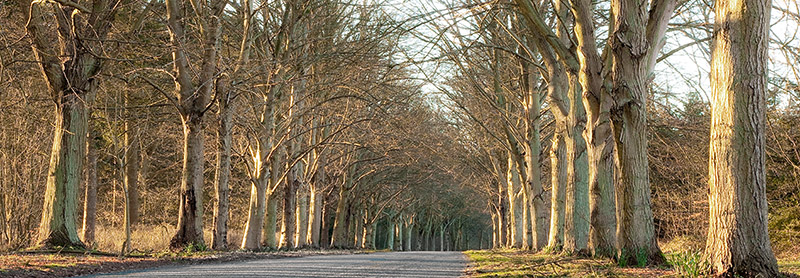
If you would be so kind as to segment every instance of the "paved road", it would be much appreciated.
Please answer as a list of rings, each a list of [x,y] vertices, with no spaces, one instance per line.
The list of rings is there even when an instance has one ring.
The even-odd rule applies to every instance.
[[[89,277],[212,277],[216,278],[229,277],[404,277],[458,277],[463,276],[467,261],[466,256],[459,252],[382,252],[369,254],[312,256],[299,258],[267,259],[250,261],[170,267],[131,271],[93,276]]]

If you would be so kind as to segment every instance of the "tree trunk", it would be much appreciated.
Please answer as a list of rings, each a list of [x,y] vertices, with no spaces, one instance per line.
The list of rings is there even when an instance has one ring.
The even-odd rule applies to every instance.
[[[211,95],[214,84],[213,80],[217,74],[217,54],[221,29],[220,19],[227,1],[223,0],[215,1],[204,7],[202,12],[203,18],[199,18],[202,29],[201,36],[201,42],[203,51],[198,67],[192,67],[184,46],[188,45],[184,32],[184,25],[188,20],[184,20],[183,1],[165,0],[167,21],[170,38],[175,75],[174,82],[184,134],[184,151],[182,175],[179,196],[180,203],[177,228],[169,246],[174,249],[181,249],[187,246],[205,247],[203,236],[203,217],[202,194],[204,179],[204,130],[203,123],[205,111],[211,100]],[[193,80],[195,75],[193,69],[197,70],[198,80]]]
[[[41,220],[35,245],[46,247],[56,246],[81,248],[85,247],[78,237],[76,223],[77,195],[83,172],[84,161],[86,157],[86,143],[88,124],[87,103],[92,104],[98,84],[98,76],[103,61],[95,53],[100,50],[98,43],[105,39],[111,27],[118,2],[113,1],[95,3],[90,12],[79,12],[74,7],[63,4],[54,5],[38,1],[31,1],[29,7],[28,21],[26,25],[27,37],[30,38],[32,50],[51,98],[55,103],[54,136],[44,194],[44,201]]]
[[[507,210],[508,202],[506,193],[508,189],[504,185],[507,183],[504,181],[499,181],[498,184],[499,199],[498,226],[498,239],[499,247],[506,247],[508,243],[508,214]]]
[[[63,96],[56,105],[56,116],[54,137],[44,199],[43,213],[38,232],[37,245],[47,247],[58,246],[67,247],[72,246],[80,248],[84,247],[77,235],[75,214],[77,203],[77,192],[81,179],[87,130],[87,114],[82,97],[73,92],[62,92]]]
[[[540,110],[540,101],[539,94],[529,87],[529,96],[527,114],[528,120],[527,141],[525,155],[526,171],[528,172],[526,176],[528,185],[530,189],[530,193],[528,197],[528,204],[530,208],[531,238],[531,249],[536,250],[540,250],[547,245],[547,209],[544,204],[544,194],[541,181],[541,165],[539,162],[539,158],[541,151],[539,116]]]
[[[656,60],[663,34],[675,3],[675,0],[663,0],[653,1],[648,21],[647,1],[637,0],[616,0],[611,2],[614,26],[610,41],[612,52],[612,93],[615,103],[611,110],[619,181],[616,186],[618,213],[617,237],[620,259],[639,264],[660,264],[666,261],[657,243],[655,233],[650,201],[650,191],[647,149],[647,130],[646,117],[648,77]],[[646,258],[647,262],[641,262],[638,258]]]
[[[563,247],[565,216],[565,204],[566,186],[568,177],[566,170],[570,162],[567,159],[567,153],[565,140],[559,132],[554,132],[552,146],[550,151],[551,163],[551,182],[552,186],[551,193],[551,213],[549,235],[547,248],[551,251],[558,251]]]
[[[294,166],[286,177],[284,185],[283,216],[281,226],[281,230],[280,247],[285,248],[291,248],[295,246],[294,238],[294,234],[296,227],[296,219],[295,214],[297,189],[299,185],[299,182],[296,177],[298,169]],[[290,152],[294,154],[294,151]]]
[[[315,149],[311,152],[316,160],[317,167],[316,168],[316,173],[311,175],[313,182],[308,185],[310,185],[309,208],[309,216],[308,241],[312,247],[320,247],[320,234],[322,211],[322,199],[319,191],[325,181],[325,161],[319,150]],[[312,145],[316,145],[317,143],[316,135],[314,141]]]
[[[296,216],[295,247],[304,247],[310,244],[308,243],[309,211],[309,185],[304,182],[300,183],[297,195],[296,212]],[[304,167],[299,167],[297,168],[301,169]]]
[[[408,221],[405,222],[405,233],[406,233],[404,237],[405,242],[404,245],[404,251],[412,251],[412,237],[413,229],[414,225],[413,218],[409,217]]]
[[[271,248],[278,248],[278,241],[276,236],[277,230],[277,224],[278,206],[279,200],[276,192],[274,192],[266,197],[266,208],[267,208],[262,235],[263,246]]]
[[[745,0],[741,1],[716,1],[715,6],[716,17],[711,69],[712,97],[712,117],[709,154],[709,204],[710,208],[709,227],[705,255],[711,265],[713,274],[723,277],[779,277],[777,265],[770,243],[768,231],[768,205],[766,195],[765,164],[765,124],[769,29],[771,0]]]
[[[177,230],[170,242],[170,247],[178,249],[189,245],[200,246],[204,246],[202,217],[203,213],[202,198],[203,175],[204,169],[204,158],[203,154],[204,138],[202,122],[202,115],[192,114],[182,117],[182,122],[184,130],[184,152],[183,167],[180,191],[180,200]]]
[[[87,154],[88,158],[86,187],[85,194],[84,211],[82,233],[83,242],[90,246],[94,246],[96,225],[97,191],[98,184],[97,171],[97,155],[96,132],[89,126],[88,142],[87,147],[88,147]]]
[[[310,224],[310,235],[309,235],[312,248],[313,247],[321,247],[320,241],[322,214],[323,203],[322,205],[323,198],[321,198],[320,192],[316,192],[316,186],[311,192],[310,203],[310,209],[309,216],[311,217]],[[321,184],[316,185],[320,186]]]
[[[602,73],[603,63],[598,53],[595,36],[592,4],[591,0],[572,1],[572,9],[576,20],[574,28],[578,44],[578,51],[583,58],[580,62],[580,80],[583,91],[583,103],[587,116],[586,130],[583,135],[587,145],[589,173],[589,194],[590,220],[589,247],[594,256],[614,257],[616,250],[616,210],[614,186],[614,168],[613,145],[609,113],[612,103],[612,99],[608,92],[603,86],[603,78]]]
[[[568,73],[569,83],[568,97],[570,102],[569,125],[568,137],[566,141],[567,154],[572,163],[567,167],[568,177],[565,200],[564,250],[570,253],[588,253],[589,217],[588,172],[588,162],[586,150],[586,143],[582,136],[586,119],[585,112],[581,101],[578,78],[574,73]]]
[[[440,234],[439,232],[440,240],[440,251],[445,251],[445,235],[444,237],[445,230],[445,226],[446,225],[442,224],[440,226]]]
[[[515,162],[510,151],[508,157],[507,183],[508,189],[509,208],[510,230],[509,239],[510,237],[510,247],[518,248],[522,248],[523,222],[523,206],[524,204],[522,196],[522,191],[520,179]]]
[[[267,197],[266,190],[267,192],[268,174],[263,172],[261,173],[256,173],[255,178],[251,184],[251,188],[247,222],[246,223],[241,248],[247,250],[254,250],[259,248],[261,239],[263,223],[265,214]],[[255,166],[259,169],[266,170],[261,166]],[[270,236],[268,232],[266,236]]]
[[[347,184],[340,186],[339,193],[339,198],[336,209],[334,222],[333,227],[333,232],[331,240],[331,247],[335,247],[340,248],[346,246],[344,242],[346,241],[346,228],[344,224],[344,220],[346,217],[346,212],[348,193],[346,189]],[[347,183],[351,182],[349,177]]]
[[[139,202],[138,184],[141,154],[139,140],[134,128],[132,128],[130,123],[126,122],[125,125],[126,132],[124,136],[125,140],[125,147],[126,147],[124,168],[125,176],[123,181],[128,191],[128,197],[130,224],[132,225],[138,222],[140,201]]]
[[[227,88],[227,78],[219,78],[217,81],[217,89],[218,93],[221,97],[219,101],[218,121],[219,127],[217,137],[218,142],[217,163],[214,186],[216,191],[214,213],[214,221],[212,233],[212,241],[211,248],[215,250],[222,250],[227,249],[227,232],[229,212],[229,185],[231,166],[231,160],[230,156],[232,140],[231,136],[233,109],[231,101],[231,95]]]
[[[319,194],[316,190],[316,185],[310,188],[309,196],[308,213],[309,220],[308,218],[307,241],[311,247],[319,247],[320,229],[320,223],[321,211],[319,207],[319,202],[321,201],[318,196]]]
[[[403,225],[402,217],[398,217],[395,221],[395,234],[394,238],[395,242],[394,243],[395,251],[404,251],[404,242],[403,238],[404,234],[403,229]]]

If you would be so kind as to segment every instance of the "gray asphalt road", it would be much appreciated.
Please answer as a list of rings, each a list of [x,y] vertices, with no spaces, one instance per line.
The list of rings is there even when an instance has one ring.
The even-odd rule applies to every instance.
[[[404,277],[462,277],[467,264],[467,257],[459,252],[381,252],[369,254],[314,256],[299,258],[270,259],[212,264],[205,264],[140,270],[92,276],[87,277],[213,277],[217,278],[226,277]]]

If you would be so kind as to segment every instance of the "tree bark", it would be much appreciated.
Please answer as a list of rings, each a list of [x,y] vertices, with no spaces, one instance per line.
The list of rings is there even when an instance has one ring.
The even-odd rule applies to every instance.
[[[568,71],[569,88],[568,97],[570,104],[568,139],[566,141],[567,154],[571,162],[567,169],[568,179],[565,198],[564,250],[570,253],[583,254],[588,252],[589,218],[588,173],[588,160],[586,150],[586,143],[582,136],[585,129],[586,115],[582,103],[580,87],[576,73]]]
[[[610,42],[612,61],[611,75],[612,79],[612,93],[615,103],[611,111],[619,181],[616,186],[618,211],[617,239],[620,259],[632,262],[652,264],[661,264],[665,260],[656,240],[650,200],[650,191],[647,149],[646,99],[648,81],[656,56],[661,48],[663,35],[675,4],[675,0],[653,0],[648,20],[647,1],[641,0],[614,0],[611,5],[614,18],[614,28]],[[646,262],[636,261],[644,257],[648,258]]]
[[[213,80],[217,73],[217,54],[221,29],[220,19],[227,1],[223,0],[214,0],[200,13],[194,13],[205,18],[200,18],[202,53],[199,69],[199,80],[193,80],[194,73],[190,64],[189,56],[186,52],[187,40],[184,32],[185,24],[183,3],[181,1],[167,0],[166,5],[168,29],[172,46],[172,53],[175,76],[176,103],[180,112],[184,135],[184,153],[181,183],[179,194],[179,212],[176,232],[170,242],[170,248],[179,249],[189,246],[201,247],[205,246],[203,235],[203,218],[202,193],[204,177],[204,114],[209,103],[214,84]]]
[[[723,277],[779,277],[777,265],[770,243],[768,231],[768,205],[766,195],[765,164],[765,121],[770,11],[771,7],[770,0],[746,0],[742,1],[716,1],[714,6],[716,14],[711,68],[712,100],[712,116],[709,153],[709,204],[710,208],[709,225],[705,256],[710,263],[713,274]]]
[[[222,250],[227,249],[227,232],[229,212],[229,184],[231,168],[231,160],[230,156],[232,140],[231,136],[233,109],[231,101],[231,92],[227,90],[227,78],[218,78],[216,88],[220,97],[219,103],[219,110],[217,115],[219,127],[217,137],[219,148],[217,154],[217,166],[214,186],[216,191],[214,213],[214,221],[212,233],[212,241],[211,248],[215,250]]]
[[[535,250],[541,250],[547,245],[547,209],[544,205],[544,194],[541,181],[541,166],[539,159],[541,152],[540,125],[541,101],[541,97],[538,91],[534,89],[536,79],[533,66],[529,63],[523,61],[523,79],[522,86],[525,91],[525,129],[526,141],[524,145],[524,161],[526,174],[527,200],[526,206],[529,208],[530,238],[530,249]],[[480,248],[482,248],[483,238],[483,234],[481,234]],[[534,38],[526,37],[529,41]]]
[[[57,105],[56,112],[55,133],[44,199],[43,215],[38,233],[37,245],[46,247],[57,246],[65,247],[70,246],[83,248],[83,244],[77,236],[75,213],[77,204],[77,191],[80,181],[83,163],[83,153],[85,149],[86,132],[87,124],[85,107],[79,96],[73,93],[67,93]]]
[[[110,29],[117,2],[97,3],[91,12],[79,12],[73,7],[65,5],[52,5],[44,2],[32,1],[29,6],[29,20],[26,26],[32,49],[51,98],[55,105],[54,137],[45,189],[42,216],[35,245],[48,248],[54,246],[85,248],[78,237],[76,223],[77,191],[80,184],[86,152],[86,143],[88,124],[88,114],[87,107],[93,100],[97,87],[97,77],[102,65],[102,60],[94,54],[97,49],[91,49],[105,38]],[[47,35],[56,32],[57,41]]]
[[[278,248],[278,241],[276,236],[277,232],[277,224],[278,206],[279,200],[276,191],[275,193],[270,194],[265,198],[267,202],[266,206],[267,208],[262,235],[263,246],[271,248]]]
[[[202,193],[204,161],[203,154],[204,137],[202,124],[202,120],[198,118],[182,118],[184,130],[184,159],[180,192],[180,196],[179,215],[176,233],[170,241],[170,247],[177,249],[190,245],[199,246],[204,245],[202,216],[203,212],[202,199]]]
[[[560,133],[554,132],[552,146],[550,151],[551,165],[551,182],[552,186],[551,193],[551,214],[548,242],[547,248],[551,251],[558,251],[562,249],[564,237],[565,211],[565,206],[566,186],[568,177],[566,170],[570,162],[567,158],[567,153],[565,140]]]
[[[309,211],[309,186],[306,182],[302,182],[299,187],[297,195],[296,208],[296,220],[295,243],[295,247],[304,247],[310,244],[308,243]],[[297,168],[303,168],[302,166]]]
[[[507,182],[508,189],[509,209],[510,231],[509,235],[510,243],[510,247],[518,248],[522,248],[523,230],[523,211],[524,199],[522,195],[522,191],[520,177],[514,160],[510,151],[508,157]]]
[[[281,226],[280,248],[292,248],[295,246],[294,237],[296,226],[296,219],[295,214],[298,183],[299,182],[296,177],[297,168],[292,168],[286,178],[284,183],[283,206],[282,208],[283,212]]]
[[[87,154],[88,158],[87,173],[87,178],[85,192],[84,210],[82,232],[82,236],[83,242],[89,246],[93,246],[95,240],[97,201],[97,189],[98,185],[97,170],[97,144],[95,140],[96,133],[90,124],[88,135]]]
[[[130,224],[133,225],[137,223],[139,219],[139,212],[140,200],[138,189],[138,184],[140,165],[141,151],[138,136],[136,133],[135,128],[132,128],[132,123],[125,123],[126,134],[124,135],[126,148],[124,169],[125,173],[124,183],[128,191],[128,197]]]

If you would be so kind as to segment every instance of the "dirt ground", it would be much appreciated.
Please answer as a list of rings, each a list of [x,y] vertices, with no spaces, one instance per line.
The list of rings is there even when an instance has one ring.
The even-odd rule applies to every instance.
[[[68,277],[82,275],[113,272],[126,270],[151,268],[160,266],[248,260],[255,259],[277,258],[337,254],[350,254],[360,252],[352,250],[298,250],[296,251],[252,252],[235,251],[231,252],[168,253],[150,254],[133,257],[122,257],[109,254],[52,253],[40,252],[19,252],[0,254],[0,277]]]

